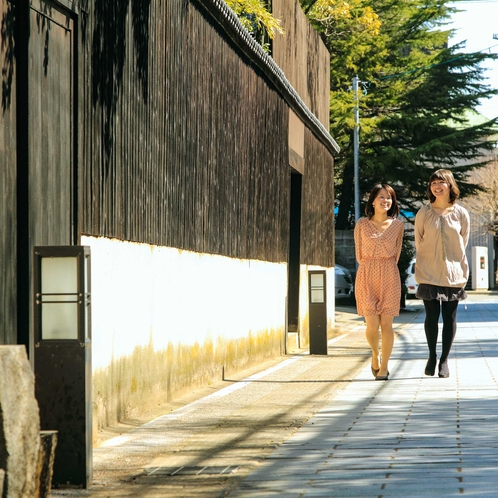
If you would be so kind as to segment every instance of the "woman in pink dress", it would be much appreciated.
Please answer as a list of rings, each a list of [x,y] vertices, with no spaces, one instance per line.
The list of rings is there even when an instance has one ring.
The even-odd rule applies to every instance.
[[[366,216],[357,221],[354,232],[356,258],[359,264],[355,286],[355,293],[358,314],[365,317],[366,325],[366,338],[372,351],[372,359],[371,368],[376,380],[388,380],[389,375],[388,364],[394,342],[393,317],[399,315],[401,295],[401,284],[399,271],[397,265],[400,256],[404,231],[404,222],[398,218],[399,210],[394,189],[386,184],[376,184],[371,191],[365,209]],[[379,350],[379,327],[382,334],[382,357]]]

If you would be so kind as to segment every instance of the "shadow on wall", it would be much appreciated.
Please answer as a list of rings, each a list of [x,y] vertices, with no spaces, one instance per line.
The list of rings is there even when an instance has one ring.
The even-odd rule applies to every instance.
[[[105,115],[103,137],[106,157],[110,158],[115,139],[114,128],[117,101],[122,88],[125,63],[134,65],[137,69],[137,76],[141,86],[143,101],[148,101],[149,48],[149,21],[151,0],[132,0],[128,2],[95,2],[94,27],[92,35],[92,75],[93,105],[102,108]],[[0,26],[1,46],[3,59],[2,74],[2,110],[10,108],[14,81],[15,57],[16,7],[14,2],[6,2],[6,7],[1,16]],[[134,61],[127,61],[127,25],[130,14],[133,30],[133,43]],[[85,16],[82,23],[82,37],[85,43],[89,35],[86,28],[87,22]],[[82,2],[83,10],[89,11],[86,3]],[[47,30],[46,44],[49,44],[49,30]]]
[[[124,70],[125,62],[136,66],[144,103],[148,101],[149,47],[149,20],[151,0],[133,0],[129,2],[95,2],[95,23],[92,41],[92,75],[93,105],[102,107],[105,115],[103,134],[104,149],[108,160],[114,148],[115,136],[114,132],[116,108],[123,83]],[[129,10],[131,4],[131,10],[133,33],[133,44],[135,55],[135,60],[126,62],[127,51],[127,33]],[[108,169],[110,163],[106,161]]]
[[[3,58],[2,77],[2,109],[4,113],[11,106],[12,89],[14,78],[15,56],[15,42],[14,38],[15,30],[15,5],[8,1],[6,10],[2,14],[0,27],[1,49]]]

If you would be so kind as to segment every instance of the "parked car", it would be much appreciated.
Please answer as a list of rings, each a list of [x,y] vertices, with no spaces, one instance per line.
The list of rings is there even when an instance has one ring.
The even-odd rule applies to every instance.
[[[346,268],[340,265],[335,264],[335,298],[344,298],[353,296],[354,290],[352,272]]]
[[[407,290],[407,297],[414,298],[418,288],[418,284],[415,279],[415,269],[416,259],[413,259],[410,263],[407,272],[407,277],[405,283]]]

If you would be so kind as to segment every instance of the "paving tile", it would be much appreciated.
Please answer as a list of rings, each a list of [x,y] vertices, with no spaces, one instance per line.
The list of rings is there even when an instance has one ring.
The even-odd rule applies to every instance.
[[[104,447],[94,453],[97,469],[125,466],[128,458],[154,450],[156,456],[144,467],[151,475],[141,475],[135,480],[140,483],[152,478],[153,469],[165,469],[185,463],[195,469],[207,464],[213,469],[226,465],[233,467],[236,484],[229,487],[221,480],[215,485],[210,474],[203,480],[168,480],[163,476],[145,486],[133,487],[134,478],[96,487],[91,491],[55,492],[54,496],[129,497],[218,497],[241,498],[404,497],[466,496],[497,497],[498,491],[498,302],[471,294],[466,303],[459,306],[457,335],[449,360],[450,378],[424,376],[427,353],[422,312],[409,320],[401,316],[394,321],[399,327],[390,364],[390,379],[383,383],[372,378],[363,332],[353,332],[331,343],[329,356],[295,356],[271,370],[271,382],[262,373],[200,400],[169,416],[158,419],[130,434],[114,440],[115,447]],[[293,411],[302,408],[294,399],[298,393],[301,403],[307,402],[307,388],[320,397],[312,399],[297,420]],[[270,427],[255,421],[265,420],[265,409],[275,401],[280,408],[274,412]],[[165,438],[176,448],[171,454],[155,450],[161,444],[166,447]],[[289,432],[277,442],[272,441],[276,430],[283,427]],[[364,327],[359,321],[353,330]],[[266,441],[263,452],[260,441]]]
[[[427,352],[422,320],[416,320],[404,330],[403,340],[396,340],[390,367],[391,373],[389,381],[381,383],[372,380],[369,365],[344,389],[340,391],[294,435],[280,446],[262,465],[248,476],[241,486],[241,493],[229,496],[253,496],[245,493],[257,484],[259,490],[296,491],[296,482],[307,480],[302,496],[450,496],[465,495],[495,496],[498,491],[498,433],[498,387],[496,374],[498,370],[498,303],[471,303],[459,310],[459,323],[457,335],[449,362],[450,378],[442,379],[423,375]]]

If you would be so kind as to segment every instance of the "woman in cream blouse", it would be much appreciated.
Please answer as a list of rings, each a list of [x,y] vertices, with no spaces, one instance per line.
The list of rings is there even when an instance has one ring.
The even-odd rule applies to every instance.
[[[419,285],[416,296],[423,300],[426,313],[425,324],[425,331],[429,353],[429,357],[424,374],[432,377],[435,373],[437,358],[436,348],[438,336],[438,324],[440,313],[443,319],[442,338],[442,350],[439,362],[438,377],[449,377],[448,358],[456,332],[456,319],[458,303],[467,297],[464,289],[469,275],[469,269],[465,251],[469,237],[469,215],[466,209],[456,203],[460,193],[451,170],[441,169],[431,175],[427,192],[431,204],[421,207],[415,218],[415,235],[416,259],[415,278]]]

